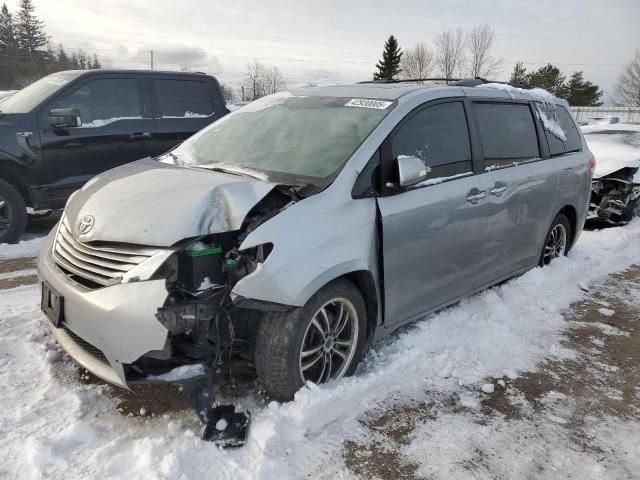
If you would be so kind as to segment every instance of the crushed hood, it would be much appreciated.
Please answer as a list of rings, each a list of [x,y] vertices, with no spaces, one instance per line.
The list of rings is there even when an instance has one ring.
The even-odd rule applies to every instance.
[[[161,163],[151,159],[144,159],[106,172],[94,178],[72,196],[65,209],[65,217],[74,235],[82,242],[99,241],[121,242],[153,246],[170,246],[183,239],[200,235],[237,230],[250,210],[270,191],[274,188],[275,184],[257,179],[198,169],[182,167]],[[93,217],[93,226],[85,235],[79,232],[79,223],[87,216]]]
[[[624,168],[636,168],[640,167],[640,147],[623,141],[622,135],[626,133],[630,126],[626,125],[624,132],[619,125],[614,124],[605,126],[610,128],[605,129],[602,125],[596,130],[587,130],[586,126],[583,129],[589,149],[593,154],[596,161],[596,168],[593,175],[594,179],[601,178]]]

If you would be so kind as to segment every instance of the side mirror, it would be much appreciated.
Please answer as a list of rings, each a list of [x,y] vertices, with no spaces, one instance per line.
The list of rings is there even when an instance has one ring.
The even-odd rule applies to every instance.
[[[406,187],[417,184],[425,179],[430,169],[428,168],[420,158],[413,156],[399,155],[396,160],[397,176],[400,187]]]
[[[82,124],[80,113],[77,109],[53,109],[49,112],[48,119],[49,124],[55,129],[64,129],[80,127]]]

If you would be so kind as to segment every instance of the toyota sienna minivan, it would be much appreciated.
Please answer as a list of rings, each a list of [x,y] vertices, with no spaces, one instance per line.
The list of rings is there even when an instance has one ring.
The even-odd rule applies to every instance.
[[[580,235],[587,211],[595,162],[564,102],[539,89],[528,90],[479,80],[466,80],[447,84],[390,82],[300,89],[264,97],[222,118],[162,157],[137,161],[98,175],[70,198],[60,222],[43,243],[38,260],[43,308],[58,342],[78,363],[106,381],[125,388],[136,382],[185,380],[237,360],[255,366],[256,376],[271,398],[287,401],[307,382],[320,384],[352,374],[370,344],[395,329],[481,290],[566,254]]]

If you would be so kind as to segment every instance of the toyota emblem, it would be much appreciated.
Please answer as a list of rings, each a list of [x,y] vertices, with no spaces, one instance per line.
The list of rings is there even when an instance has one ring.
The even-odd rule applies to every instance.
[[[93,228],[95,220],[93,216],[89,215],[87,215],[80,220],[78,227],[78,229],[81,234],[85,234],[87,233]]]

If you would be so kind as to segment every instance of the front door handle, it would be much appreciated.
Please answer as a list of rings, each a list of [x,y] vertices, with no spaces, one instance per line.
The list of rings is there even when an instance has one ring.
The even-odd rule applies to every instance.
[[[466,198],[467,201],[475,205],[476,204],[481,200],[485,198],[486,196],[486,191],[478,191],[480,190],[474,188],[470,191],[468,196]]]
[[[496,182],[495,186],[490,190],[490,194],[496,196],[501,196],[507,189],[507,185],[501,182]]]
[[[147,139],[151,137],[151,134],[147,132],[135,132],[137,133],[130,134],[129,137],[132,140],[138,140]]]

